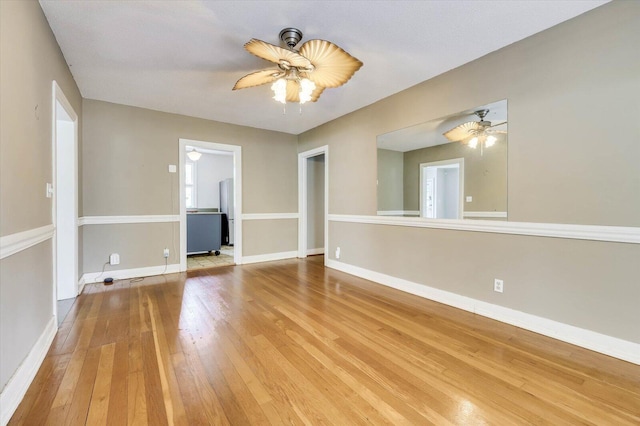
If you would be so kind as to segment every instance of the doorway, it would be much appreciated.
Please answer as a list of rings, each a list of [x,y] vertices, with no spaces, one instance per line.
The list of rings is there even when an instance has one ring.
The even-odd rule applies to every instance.
[[[433,219],[462,219],[463,215],[464,173],[464,158],[453,159],[420,164],[420,216]]]
[[[299,209],[300,213],[298,231],[298,257],[303,258],[309,255],[324,254],[328,244],[328,155],[329,149],[327,145],[319,148],[298,154],[299,162]]]
[[[77,226],[78,208],[78,155],[77,151],[78,125],[78,117],[60,88],[54,80],[52,84],[52,189],[48,193],[52,198],[52,221],[55,228],[53,245],[54,311],[57,317],[64,318],[80,291],[78,279],[78,230]]]
[[[180,241],[180,271],[202,267],[212,267],[222,265],[223,256],[232,256],[232,262],[227,261],[223,264],[242,264],[242,187],[241,150],[240,146],[185,139],[179,139]],[[224,230],[230,238],[225,245],[217,244],[213,247],[205,247],[208,241],[203,241],[204,247],[198,247],[197,252],[203,255],[197,259],[191,257],[188,262],[187,253],[194,250],[188,247],[188,222],[193,222],[191,229],[195,226],[213,227],[216,234],[215,240],[222,237]],[[222,165],[229,160],[230,177],[211,176],[212,169],[209,163],[217,161]],[[201,178],[211,180],[213,186],[199,195],[196,186],[199,174]],[[192,150],[202,154],[197,160],[189,159],[188,155]],[[218,214],[224,203],[226,222],[222,223],[223,216]],[[221,201],[221,194],[226,194],[225,202]],[[198,209],[198,198],[203,207]],[[208,205],[206,199],[211,199]],[[213,220],[217,224],[210,224]],[[224,181],[225,185],[220,184]]]

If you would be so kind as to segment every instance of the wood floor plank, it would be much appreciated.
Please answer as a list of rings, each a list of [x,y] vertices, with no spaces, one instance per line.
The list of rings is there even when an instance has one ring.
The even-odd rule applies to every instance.
[[[139,280],[117,280],[113,285],[87,284],[62,325],[34,381],[8,424],[12,425],[125,425],[376,424],[466,424],[640,425],[640,367],[496,321],[426,300],[324,267],[322,256],[150,277]]]
[[[109,404],[107,418],[107,424],[112,425],[126,425],[128,421],[128,388],[129,366],[128,341],[122,340],[115,343],[113,366],[109,399]]]
[[[81,424],[86,424],[87,416],[92,394],[96,381],[98,367],[100,356],[101,348],[95,347],[87,350],[83,365],[70,402],[68,411],[66,415],[64,424],[74,425]]]
[[[109,402],[113,372],[113,368],[115,349],[115,342],[107,345],[101,346],[98,368],[95,382],[91,396],[91,400],[87,420],[87,424],[94,425],[107,425]]]

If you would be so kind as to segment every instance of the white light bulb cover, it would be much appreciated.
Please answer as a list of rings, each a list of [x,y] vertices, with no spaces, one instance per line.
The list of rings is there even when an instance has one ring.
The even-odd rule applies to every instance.
[[[497,140],[498,139],[494,136],[490,135],[487,138],[485,143],[485,147],[490,147],[494,145]]]
[[[284,104],[286,103],[286,88],[287,84],[285,79],[280,78],[272,84],[271,88],[274,92],[274,96],[273,99]]]
[[[194,150],[191,151],[187,153],[187,155],[190,160],[194,161],[198,161],[200,158],[202,154]]]
[[[478,139],[477,137],[473,137],[468,143],[468,146],[475,149],[476,148],[478,143]]]
[[[304,78],[300,80],[300,92],[299,94],[300,104],[304,104],[306,102],[311,100],[311,96],[316,87],[315,83],[308,79]]]

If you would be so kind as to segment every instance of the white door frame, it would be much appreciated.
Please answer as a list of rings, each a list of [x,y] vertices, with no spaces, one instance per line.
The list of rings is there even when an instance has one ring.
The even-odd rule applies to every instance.
[[[185,184],[184,168],[186,151],[186,146],[190,146],[213,150],[232,152],[233,156],[234,201],[234,262],[238,265],[242,264],[242,187],[241,146],[235,145],[223,144],[212,142],[194,140],[179,138],[179,163],[178,167],[179,179],[180,221],[180,271],[187,271],[186,213]]]
[[[81,290],[78,278],[78,138],[78,116],[55,79],[52,83],[52,173],[52,221],[54,228],[54,235],[52,244],[53,284],[53,315],[57,317],[57,303],[59,296],[65,298],[77,297]],[[67,121],[73,123],[73,137],[72,152],[61,152],[58,140],[58,121]],[[59,165],[63,154],[67,157],[71,155],[73,186],[69,187],[65,186],[57,187],[57,176],[60,169]],[[61,242],[58,236],[59,211],[61,210],[67,214],[72,213],[73,225],[71,229],[72,237]],[[73,269],[63,284],[58,281],[58,272],[61,267],[62,256],[73,256]],[[65,206],[59,205],[59,195],[63,190],[66,195],[65,199],[70,200]],[[58,105],[64,110],[58,114]]]
[[[327,261],[326,253],[329,252],[328,223],[329,201],[328,197],[329,185],[329,146],[325,145],[314,149],[299,153],[298,156],[298,190],[299,210],[298,233],[298,258],[307,258],[307,223],[308,219],[307,202],[308,195],[307,190],[308,170],[307,159],[324,154],[325,159],[324,174],[324,233],[325,265]]]
[[[439,167],[457,164],[459,169],[459,194],[458,219],[463,219],[464,211],[464,158],[456,158],[420,164],[419,201],[419,215],[423,218],[425,213],[424,210],[424,202],[423,198],[424,188],[423,189],[424,181],[424,175],[426,167]],[[434,210],[436,205],[435,200],[434,201]],[[437,194],[437,189],[435,189],[435,190]]]

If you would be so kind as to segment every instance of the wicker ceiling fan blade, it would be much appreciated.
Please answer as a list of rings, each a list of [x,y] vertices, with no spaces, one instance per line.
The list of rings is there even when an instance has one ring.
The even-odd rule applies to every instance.
[[[287,63],[290,66],[302,68],[307,68],[311,66],[311,63],[308,59],[293,51],[285,49],[257,39],[252,39],[244,45],[245,49],[254,55],[277,64]]]
[[[352,77],[354,73],[362,67],[363,63],[333,43],[323,40],[310,40],[303,44],[300,49],[300,55],[306,58],[313,64],[314,70],[309,73],[309,78],[318,86],[333,88],[341,86],[345,83]]]
[[[448,139],[453,142],[463,141],[473,135],[476,131],[480,130],[480,125],[475,121],[467,122],[456,127],[442,134]]]
[[[323,92],[325,88],[326,87],[318,86],[317,86],[315,90],[312,92],[310,101],[312,102],[316,102],[319,98],[320,96]]]
[[[258,86],[274,82],[278,77],[283,76],[283,72],[277,69],[266,69],[251,73],[239,79],[234,86],[233,89],[234,90]]]

